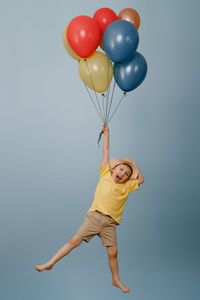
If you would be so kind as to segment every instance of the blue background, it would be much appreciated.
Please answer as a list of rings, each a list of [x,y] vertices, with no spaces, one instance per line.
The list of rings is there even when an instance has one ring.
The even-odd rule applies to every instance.
[[[1,38],[0,59],[0,189],[1,193],[0,226],[1,245],[0,250],[0,293],[2,299],[39,299],[126,299],[147,300],[198,299],[199,257],[199,154],[200,150],[199,133],[199,54],[200,50],[199,17],[199,1],[174,0],[102,1],[70,1],[24,0],[15,1],[7,0],[0,3],[0,34]],[[110,7],[118,14],[124,7],[131,7],[137,10],[141,17],[139,50],[148,61],[148,74],[143,84],[127,96],[110,123],[110,157],[129,156],[137,162],[145,177],[145,182],[140,190],[129,196],[121,224],[118,228],[119,267],[121,280],[132,289],[130,294],[124,294],[112,285],[106,250],[97,236],[88,244],[84,243],[56,265],[52,271],[37,273],[32,266],[46,262],[75,232],[80,225],[92,201],[99,174],[102,152],[97,146],[97,138],[102,126],[78,74],[77,62],[67,54],[62,44],[62,33],[65,26],[72,18],[83,14],[92,16],[97,9],[103,7]],[[121,96],[118,88],[116,98]]]

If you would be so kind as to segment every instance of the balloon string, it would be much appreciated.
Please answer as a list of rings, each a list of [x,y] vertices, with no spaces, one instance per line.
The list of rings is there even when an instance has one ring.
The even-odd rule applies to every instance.
[[[106,95],[102,94],[102,106],[104,119],[104,125],[105,123],[105,107],[104,109],[105,96]]]
[[[90,93],[88,88],[84,82],[84,84],[86,89],[88,93],[88,95],[89,95],[96,110],[102,122],[104,122],[104,119],[103,121],[102,117],[99,112],[93,99]]]
[[[118,107],[122,101],[123,99],[127,94],[128,93],[124,92],[117,106],[109,119],[107,123],[108,124],[111,120]]]
[[[88,91],[88,95],[89,95],[96,110],[102,122],[104,123],[104,119],[103,121],[101,116],[102,115],[100,115],[95,103],[90,93],[88,88],[85,83],[84,83],[87,93]],[[98,147],[100,147],[99,144],[102,137],[103,131],[101,131],[101,133],[99,135],[97,145],[98,143]],[[104,97],[104,94],[102,94],[102,97]]]
[[[110,85],[107,90],[106,99],[106,107],[105,120],[105,124],[107,124],[107,117],[108,109],[109,99],[109,95]]]
[[[106,122],[108,122],[109,117],[112,104],[114,92],[115,91],[116,81],[114,80],[113,88],[111,98],[109,107],[108,114]]]
[[[107,117],[108,112],[109,96],[110,91],[109,76],[109,59],[107,55],[107,85],[108,87],[106,95],[106,107],[105,120],[105,124],[107,124],[107,123],[108,115]]]
[[[93,81],[89,68],[87,61],[87,59],[84,59],[85,62],[88,70],[88,72],[90,76],[91,81],[93,90],[94,90],[96,99],[98,104],[100,113],[102,118],[100,119],[104,119],[102,113],[102,112],[98,99],[96,91],[94,85]]]

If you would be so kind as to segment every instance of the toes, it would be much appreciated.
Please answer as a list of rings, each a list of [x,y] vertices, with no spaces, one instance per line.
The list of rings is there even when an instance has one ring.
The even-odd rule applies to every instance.
[[[42,272],[41,271],[38,266],[34,266],[34,267],[38,272]]]

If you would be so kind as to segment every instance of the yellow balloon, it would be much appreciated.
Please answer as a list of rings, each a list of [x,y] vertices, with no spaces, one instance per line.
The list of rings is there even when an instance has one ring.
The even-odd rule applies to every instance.
[[[70,56],[75,59],[79,61],[80,61],[81,57],[80,57],[73,51],[69,45],[68,41],[67,40],[66,34],[67,28],[68,25],[67,25],[64,30],[62,36],[62,40],[65,48]]]
[[[79,74],[84,83],[90,88],[100,93],[104,93],[108,88],[113,76],[113,68],[111,60],[109,59],[107,55],[101,52],[97,51],[95,51],[90,57],[83,59],[80,60],[79,65]]]

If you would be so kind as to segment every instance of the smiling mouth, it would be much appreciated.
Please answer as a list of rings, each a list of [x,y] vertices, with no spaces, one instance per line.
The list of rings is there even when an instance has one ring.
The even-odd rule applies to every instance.
[[[117,174],[116,178],[119,180],[121,180],[121,179]]]

